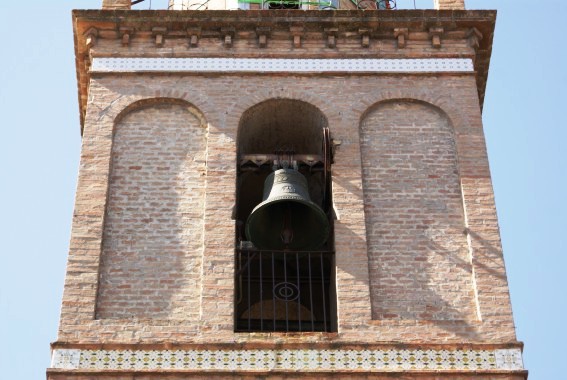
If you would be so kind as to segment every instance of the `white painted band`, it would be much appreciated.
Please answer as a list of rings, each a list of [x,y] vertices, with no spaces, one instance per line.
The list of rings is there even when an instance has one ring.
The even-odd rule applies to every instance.
[[[471,58],[417,59],[306,59],[252,58],[93,58],[91,72],[279,72],[302,73],[341,72],[350,73],[371,73],[382,72],[386,73],[443,72],[474,72],[474,67]]]

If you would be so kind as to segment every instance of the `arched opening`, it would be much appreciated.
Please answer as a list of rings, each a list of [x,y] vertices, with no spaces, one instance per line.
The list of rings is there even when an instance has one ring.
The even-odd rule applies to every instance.
[[[236,290],[235,331],[330,331],[334,330],[332,278],[334,263],[331,209],[330,172],[331,160],[330,141],[327,120],[320,110],[308,103],[289,99],[273,99],[261,103],[247,110],[241,118],[238,137],[236,228],[236,269],[235,284]]]

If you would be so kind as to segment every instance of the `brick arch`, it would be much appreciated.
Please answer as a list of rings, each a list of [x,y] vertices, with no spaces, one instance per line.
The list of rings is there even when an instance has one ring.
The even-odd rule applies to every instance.
[[[306,101],[285,97],[287,98],[270,98],[256,103],[240,114],[237,133],[237,141],[240,143],[238,148],[240,151],[242,140],[247,137],[244,135],[245,129],[253,127],[246,123],[253,119],[257,122],[260,121],[266,124],[274,124],[266,119],[269,115],[264,115],[260,118],[254,116],[254,112],[258,112],[268,114],[267,110],[263,108],[272,104],[276,107],[275,111],[282,113],[277,107],[290,108],[289,112],[284,112],[279,116],[282,123],[288,123],[300,121],[306,124],[306,127],[315,126],[313,131],[307,131],[308,128],[298,128],[295,132],[304,134],[303,139],[308,140],[322,139],[322,128],[327,127],[329,125],[327,116],[322,112],[320,108]],[[286,136],[295,131],[290,130],[286,130]],[[301,153],[321,153],[312,149],[312,151]],[[315,119],[320,118],[320,120],[303,120],[308,118]],[[320,146],[311,148],[320,150]],[[294,113],[293,112],[295,106],[298,112]],[[305,136],[306,131],[310,134]]]
[[[413,90],[399,91],[387,91],[380,93],[378,97],[372,102],[368,102],[365,104],[366,108],[361,114],[359,121],[359,125],[369,112],[371,112],[376,107],[385,102],[400,101],[410,101],[423,103],[436,108],[447,117],[448,117],[454,129],[459,128],[465,125],[467,119],[464,113],[459,108],[455,107],[450,97],[433,97],[430,92],[412,91]]]
[[[270,88],[268,89],[254,89],[254,92],[249,94],[249,96],[244,96],[233,104],[227,106],[227,121],[229,120],[238,126],[242,115],[248,110],[258,104],[271,100],[280,100],[282,99],[295,100],[307,103],[315,107],[329,120],[329,110],[327,107],[328,102],[322,97],[312,92],[288,88]]]
[[[195,106],[192,102],[187,99],[172,97],[139,97],[139,99],[133,101],[130,99],[120,102],[109,110],[108,115],[112,120],[113,118],[114,125],[118,124],[121,120],[131,112],[143,108],[162,104],[166,104],[186,106],[189,112],[200,120],[200,127],[207,128],[207,122],[205,117],[200,108]]]
[[[364,203],[373,319],[446,320],[460,320],[474,318],[474,293],[471,283],[472,268],[468,254],[468,243],[463,231],[465,224],[454,123],[442,107],[422,99],[402,97],[398,94],[390,94],[385,99],[372,105],[364,112],[359,124],[363,178]],[[453,268],[452,273],[447,273],[447,268]]]

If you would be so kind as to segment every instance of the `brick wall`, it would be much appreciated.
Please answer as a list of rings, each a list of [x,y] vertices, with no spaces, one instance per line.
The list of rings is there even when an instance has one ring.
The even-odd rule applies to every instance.
[[[131,7],[131,0],[102,0],[102,9],[130,9]]]
[[[463,0],[434,0],[434,8],[439,9],[465,9],[465,1]]]
[[[234,222],[232,212],[235,202],[236,164],[236,136],[241,117],[248,108],[270,99],[296,99],[311,104],[320,110],[327,120],[333,139],[339,141],[332,170],[334,204],[338,218],[335,222],[336,276],[338,335],[311,334],[289,338],[297,342],[335,341],[340,342],[369,342],[382,341],[446,343],[473,342],[495,343],[516,341],[498,235],[474,74],[417,75],[315,76],[227,75],[223,76],[133,75],[108,74],[94,77],[90,85],[90,99],[86,119],[74,225],[59,336],[60,341],[82,343],[195,342],[274,342],[280,339],[277,334],[234,334],[233,329],[234,270]],[[113,131],[116,120],[140,100],[174,98],[194,105],[209,124],[206,154],[207,171],[204,203],[193,203],[186,208],[202,214],[204,226],[201,283],[198,300],[188,300],[192,291],[188,284],[196,284],[195,272],[183,270],[172,272],[178,258],[182,268],[198,265],[192,249],[185,250],[187,256],[180,259],[177,252],[190,246],[191,222],[166,221],[175,228],[182,224],[186,230],[164,256],[155,251],[158,260],[165,256],[174,261],[155,263],[165,266],[164,279],[173,280],[174,288],[158,287],[152,295],[170,297],[178,293],[182,301],[165,303],[157,313],[159,320],[141,321],[150,314],[139,310],[135,319],[126,319],[127,311],[141,305],[143,300],[132,291],[144,288],[143,280],[126,274],[128,270],[139,266],[152,276],[156,273],[149,263],[132,263],[108,255],[113,237],[120,246],[119,256],[133,250],[120,235],[109,234],[112,217],[107,217],[103,259],[100,263],[104,208],[107,197],[110,201],[109,212],[116,207],[112,202],[121,179],[108,169],[118,156],[110,150],[120,146],[121,128],[135,140],[150,139],[150,131],[156,136],[169,135],[186,142],[176,147],[182,156],[186,145],[191,158],[195,134],[203,132],[193,114],[177,106],[149,108],[129,114],[119,121],[113,148]],[[416,142],[437,144],[439,150],[425,151],[422,155],[435,156],[436,162],[426,166],[421,157],[416,161],[425,171],[432,170],[441,178],[424,179],[426,185],[446,191],[447,199],[442,202],[435,196],[417,201],[417,213],[423,206],[443,221],[427,231],[409,228],[403,231],[421,250],[421,260],[411,270],[425,268],[426,276],[418,272],[412,287],[417,293],[407,292],[404,296],[417,304],[398,319],[371,313],[371,286],[374,294],[387,284],[383,279],[370,277],[368,248],[362,174],[368,168],[361,159],[361,137],[363,144],[369,120],[375,120],[374,127],[406,129],[413,124],[425,126],[422,134],[406,130]],[[106,292],[111,291],[113,278],[122,284],[132,280],[137,285],[129,290],[128,306],[113,305]],[[415,112],[411,123],[377,123],[381,115],[396,119]],[[99,270],[102,276],[98,320],[93,318]],[[376,104],[399,99],[414,99],[430,106],[412,102],[376,108]],[[126,143],[122,149],[139,162],[144,156]],[[468,264],[464,226],[468,228],[473,265]],[[479,318],[470,305],[473,289],[477,290]],[[404,259],[411,257],[401,242],[393,240]],[[141,165],[127,163],[118,165],[137,176],[141,171],[129,168]],[[442,306],[438,312],[422,313],[428,305]],[[108,265],[110,259],[123,266],[115,273]],[[387,307],[392,300],[382,298],[375,306]],[[465,217],[461,212],[460,190],[465,204]],[[160,150],[150,154],[171,154],[173,149]],[[401,262],[397,271],[408,279],[407,275]],[[172,211],[168,218],[180,217],[179,210]],[[392,296],[395,288],[385,288],[385,295]],[[180,174],[172,165],[165,173]],[[138,236],[144,242],[149,237],[141,232]],[[190,306],[198,304],[199,317]],[[190,179],[194,170],[182,173]],[[455,165],[460,176],[460,187],[455,172]],[[420,181],[409,178],[409,183],[415,185]],[[144,252],[142,246],[134,245],[138,252]],[[193,214],[187,220],[201,220]],[[153,117],[160,123],[149,123]]]
[[[203,246],[203,216],[205,176],[206,129],[199,117],[190,111],[187,105],[159,103],[146,105],[128,112],[115,126],[107,208],[103,239],[96,315],[98,319],[113,318],[123,319],[134,318],[197,320],[199,312],[199,297],[201,262]]]

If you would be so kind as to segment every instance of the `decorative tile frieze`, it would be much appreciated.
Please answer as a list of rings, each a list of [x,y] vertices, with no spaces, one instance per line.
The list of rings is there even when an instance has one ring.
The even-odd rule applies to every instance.
[[[76,349],[66,349],[64,350],[58,349],[52,351],[52,357],[51,366],[55,368],[68,369],[74,369],[79,368],[80,364],[81,351]]]
[[[518,349],[500,349],[495,351],[495,356],[498,369],[509,369],[511,370],[516,369],[519,363],[523,368],[523,363],[521,351]]]
[[[507,349],[482,350],[470,349],[444,350],[426,349],[246,349],[238,350],[205,349],[183,350],[101,350],[53,349],[51,368],[64,369],[101,370],[154,370],[158,369],[213,370],[233,371],[237,370],[326,371],[332,370],[373,371],[452,370],[466,371],[491,370],[523,370],[521,351],[517,348]]]
[[[256,72],[278,72],[301,73],[334,72],[372,73],[380,72],[391,73],[438,72],[474,72],[472,60],[468,58],[422,59],[307,59],[231,58],[93,58],[91,72]]]

